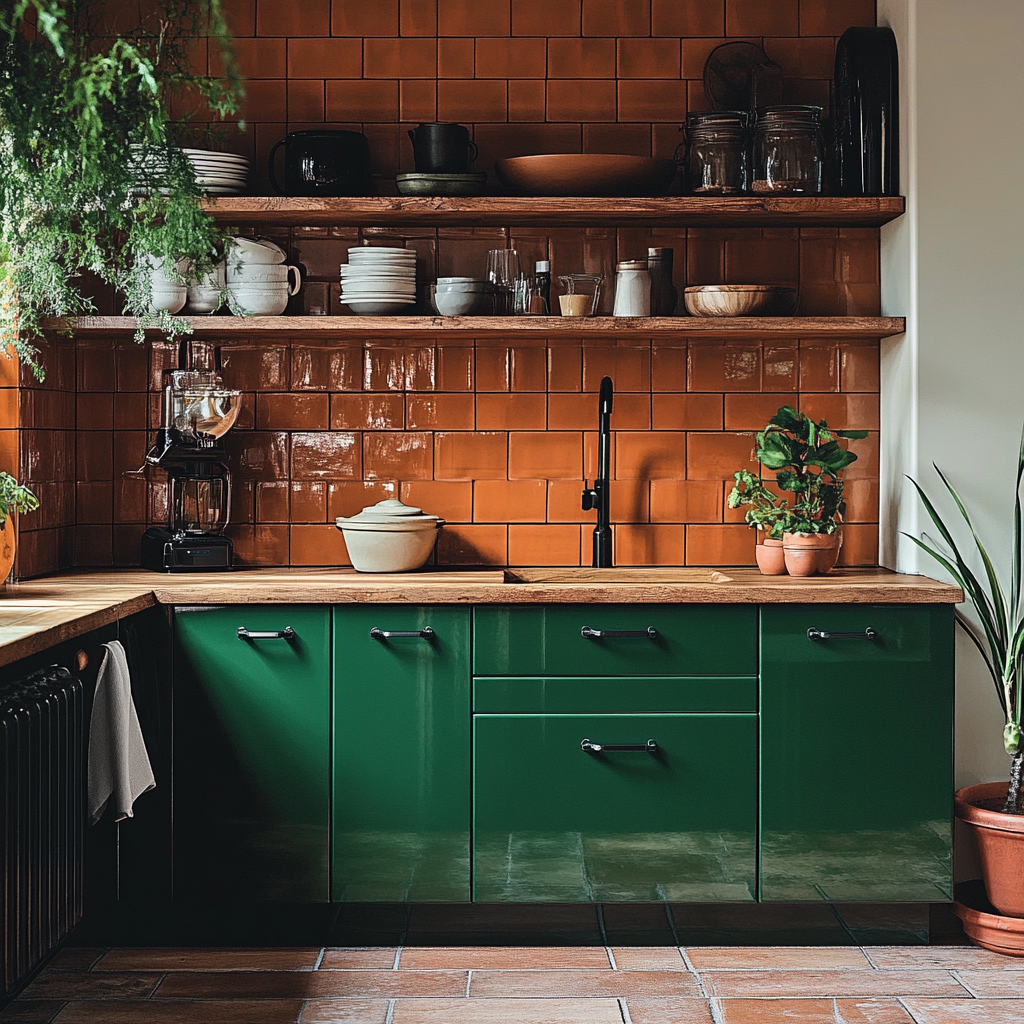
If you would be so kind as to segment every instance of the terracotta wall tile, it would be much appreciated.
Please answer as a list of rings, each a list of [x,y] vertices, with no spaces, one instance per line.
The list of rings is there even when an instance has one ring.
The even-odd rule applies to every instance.
[[[359,78],[363,72],[363,46],[359,39],[294,38],[287,40],[287,59],[288,77],[294,79]],[[266,46],[280,43],[283,60],[285,40],[253,40],[254,44]],[[266,69],[268,65],[260,54],[260,77],[267,77],[275,72]]]
[[[799,402],[796,394],[783,394],[769,393],[756,395],[725,395],[725,430],[759,431],[763,429],[781,406],[787,405],[795,408]],[[800,399],[801,408],[804,399]]]
[[[878,432],[870,432],[867,438],[850,441],[849,445],[858,456],[858,460],[849,466],[845,472],[845,479],[849,481],[858,480],[878,480],[879,466],[879,454],[880,448]]]
[[[409,430],[473,430],[475,423],[475,407],[472,395],[462,394],[424,394],[420,395],[408,394],[406,398],[406,425]]]
[[[429,433],[396,432],[392,433],[367,433],[363,435],[363,458],[362,472],[365,479],[399,480],[404,479],[429,479],[433,474],[433,445],[434,435]]]
[[[545,480],[519,480],[515,481],[493,480],[480,480],[473,483],[473,521],[503,523],[524,522],[541,523],[545,521],[547,486]]]
[[[612,78],[616,77],[616,49],[615,40],[610,38],[560,38],[549,40],[547,46],[547,76],[551,79],[589,79]]]
[[[288,523],[290,517],[290,495],[291,485],[286,481],[271,481],[258,483],[255,490],[256,510],[255,518],[259,521],[265,523],[278,522]]]
[[[649,36],[651,28],[650,0],[583,0],[582,11],[582,34],[588,36]]]
[[[326,87],[326,115],[328,121],[349,122],[358,116],[364,122],[396,122],[398,113],[398,81],[347,79],[327,80]]]
[[[322,481],[297,481],[290,484],[290,507],[287,521],[302,523],[324,522],[327,517],[327,504],[328,484]],[[265,518],[259,511],[259,488],[266,485],[257,485],[257,516],[262,522]]]
[[[435,479],[446,480],[505,479],[508,475],[508,436],[505,432],[491,433],[445,432],[434,435],[436,448],[434,474]],[[539,474],[524,474],[535,477]]]
[[[109,566],[113,560],[113,527],[109,525],[79,525],[74,528],[74,565],[80,567],[96,567]]]
[[[508,435],[508,479],[580,479],[582,475],[582,435],[578,432],[547,432],[513,432]]]
[[[686,434],[680,432],[660,431],[631,432],[617,431],[615,439],[615,479],[633,479],[652,480],[662,478],[681,478],[685,471]]]
[[[107,393],[93,393],[83,392],[76,396],[76,412],[75,427],[84,430],[105,430],[113,428],[114,395]],[[0,408],[0,422],[4,425],[17,425],[18,390],[14,389],[3,389],[0,393],[2,397],[2,408]]]
[[[401,500],[416,507],[422,508],[425,512],[440,516],[448,523],[472,521],[473,511],[473,483],[466,481],[454,482],[425,480],[403,482],[401,486]]]
[[[399,26],[400,34],[405,37],[418,36],[437,36],[437,0],[399,0]]]
[[[363,76],[368,79],[428,78],[433,79],[437,78],[437,57],[436,46],[433,39],[403,38],[394,39],[376,38],[366,38],[363,47]]]
[[[550,79],[547,90],[547,120],[552,121],[610,121],[615,119],[616,105],[616,90],[614,81],[601,79],[586,80],[570,79]]]
[[[799,0],[726,0],[726,31],[728,36],[756,35],[765,36],[778,36],[797,35],[799,31]]]
[[[579,36],[581,29],[581,0],[560,0],[557,11],[553,10],[550,0],[512,0],[511,9],[512,34],[518,36]]]
[[[411,80],[399,82],[400,120],[411,122],[429,122],[436,119],[437,99],[436,81],[431,80]]]
[[[289,470],[288,435],[283,433],[233,431],[225,435],[224,444],[232,470],[236,478],[244,480],[264,480],[287,479]],[[307,436],[315,438],[316,434]]]
[[[403,395],[390,393],[378,394],[342,393],[331,395],[330,427],[334,430],[401,430],[405,424]],[[416,425],[409,423],[410,429]]]
[[[480,78],[534,79],[542,79],[546,76],[547,56],[547,46],[545,38],[477,38],[475,54],[475,75]]]
[[[689,363],[689,390],[694,391],[737,392],[755,392],[761,390],[761,346],[756,343],[726,343],[691,341],[688,351]]]
[[[686,527],[679,525],[651,524],[619,524],[613,527],[614,535],[613,550],[615,565],[686,565]]]
[[[334,480],[327,483],[327,519],[332,521],[339,516],[353,516],[366,507],[387,499],[399,498],[398,485],[394,481]]]
[[[766,392],[792,391],[797,389],[799,376],[799,352],[796,344],[789,342],[765,342],[762,355],[762,390]]]
[[[833,343],[802,342],[800,346],[799,357],[799,387],[802,392],[833,392],[839,390],[839,347]]]
[[[686,341],[659,342],[655,340],[652,344],[652,391],[657,392],[683,392],[687,390],[687,371],[688,365]]]
[[[262,430],[326,430],[330,424],[329,397],[325,394],[294,394],[266,393],[258,396],[256,416],[256,428]]]
[[[438,0],[438,34],[442,36],[498,36],[509,35],[511,30],[511,0],[489,0],[485,3],[481,3],[477,0]]]
[[[680,43],[678,39],[660,38],[645,39],[637,38],[622,38],[617,41],[617,75],[622,78],[633,79],[670,79],[679,77],[681,65]]]
[[[868,430],[879,430],[879,395],[875,394],[803,394],[800,398],[800,410],[816,421],[825,420],[833,429]]]
[[[799,26],[800,34],[806,36],[822,35],[829,36],[839,36],[850,26],[871,26],[875,24],[875,0],[842,0],[841,4],[832,0],[799,0]]]
[[[652,34],[656,36],[677,36],[682,37],[705,36],[720,36],[724,35],[725,7],[725,0],[652,0]]]
[[[548,394],[548,428],[556,430],[570,430],[588,426],[596,426],[598,422],[598,395],[594,394]],[[642,393],[625,393],[616,395],[613,402],[614,416],[613,422],[615,430],[648,430],[651,426],[651,395]]]
[[[714,481],[658,479],[651,481],[650,496],[650,518],[652,523],[717,523],[722,521],[724,503],[722,487]]]
[[[546,109],[546,82],[539,80],[510,80],[508,84],[508,113],[509,121],[536,121],[544,118]]]
[[[478,430],[507,430],[511,429],[532,430],[543,430],[546,426],[546,395],[542,393],[514,393],[510,394],[479,394],[476,400],[476,426]]]
[[[507,525],[457,524],[443,527],[438,539],[437,559],[440,564],[496,565],[502,566],[507,564]]]
[[[255,34],[256,28],[256,0],[221,0],[221,7],[226,19],[228,27],[232,34],[238,36],[251,36]]]
[[[470,79],[474,77],[475,71],[475,44],[473,39],[457,38],[438,38],[437,43],[437,57],[438,77],[448,79]]]
[[[652,149],[651,136],[651,126],[644,124],[598,124],[583,125],[583,151],[591,153],[617,153],[647,157],[651,156]]]
[[[721,430],[723,426],[723,396],[719,394],[653,394],[652,399],[652,425],[655,430]]]
[[[582,491],[582,481],[567,479],[549,481],[547,487],[548,491],[546,520],[552,522],[595,523],[595,512],[583,512],[581,499]]]
[[[580,528],[573,525],[513,525],[508,526],[508,564],[512,566],[537,566],[578,565],[580,561]]]
[[[650,79],[619,79],[618,84],[618,119],[624,121],[675,122],[684,121],[688,106],[686,82],[681,80],[661,79],[654,85]]]
[[[865,479],[854,479],[845,481],[844,496],[847,506],[844,518],[845,523],[870,522],[877,522],[879,518],[879,484],[877,480]]]
[[[358,477],[360,470],[360,435],[348,432],[298,432],[291,435],[291,479],[341,479]],[[390,440],[391,435],[377,435],[382,439]]]
[[[490,121],[504,121],[507,117],[507,81],[477,79],[472,82],[457,80],[438,80],[438,116],[442,119],[463,122]]]
[[[264,1],[257,5],[256,34],[262,36],[303,36],[324,37],[331,34],[331,0],[304,0],[302,4],[284,3],[268,3]]]
[[[687,565],[745,565],[754,563],[755,531],[745,525],[708,525],[695,524],[686,526],[687,542]]]
[[[290,548],[290,564],[298,566],[306,565],[343,566],[351,564],[341,531],[332,526],[320,525],[293,524],[288,528]]]
[[[878,561],[879,537],[879,529],[877,524],[848,524],[843,526],[843,542],[838,564],[842,566],[863,565],[876,565]]]
[[[241,111],[243,117],[248,120],[258,119],[269,122],[282,122],[287,120],[287,81],[279,79],[248,79],[245,84],[245,96]]]
[[[376,0],[372,3],[367,3],[363,0],[333,0],[331,12],[331,34],[335,36],[397,36],[399,31],[399,0]]]
[[[880,350],[877,344],[865,344],[845,343],[840,345],[840,387],[843,392],[878,392],[880,388]]]
[[[687,434],[687,463],[686,478],[692,480],[723,480],[731,478],[734,472],[743,468],[757,472],[757,463],[753,456],[754,444],[753,433],[693,433]]]
[[[239,73],[246,78],[282,78],[295,73],[287,66],[287,40],[283,38],[236,38],[232,40]],[[219,49],[213,45],[210,54],[210,65],[212,73],[219,75],[223,73],[224,68]],[[303,74],[297,77],[308,77]]]
[[[834,73],[835,51],[835,41],[831,38],[808,38],[794,39],[775,39],[772,43],[772,59],[782,67],[785,76],[791,78],[832,80]]]
[[[651,351],[649,344],[633,343],[614,345],[586,342],[583,351],[583,391],[592,391],[595,395],[599,392],[601,379],[606,375],[611,376],[617,393],[632,391],[637,392],[649,392],[651,388],[651,375],[650,371]]]

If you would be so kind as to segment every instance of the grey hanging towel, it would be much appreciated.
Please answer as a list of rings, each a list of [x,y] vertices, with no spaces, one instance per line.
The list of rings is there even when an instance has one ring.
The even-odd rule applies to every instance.
[[[114,641],[103,645],[105,651],[98,673],[90,723],[88,766],[88,807],[90,823],[96,824],[109,806],[116,822],[133,816],[133,804],[138,797],[155,787],[155,779],[132,697],[130,676],[124,649],[120,642]]]

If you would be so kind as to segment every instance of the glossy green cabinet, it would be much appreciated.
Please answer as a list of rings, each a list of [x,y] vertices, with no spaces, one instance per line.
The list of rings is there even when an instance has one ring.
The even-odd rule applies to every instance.
[[[757,671],[757,607],[730,605],[554,605],[480,606],[474,610],[474,673],[478,675],[542,676],[546,675],[601,676],[694,675],[753,676]],[[593,635],[629,632],[634,636]]]
[[[612,714],[477,715],[474,719],[474,899],[479,901],[634,902],[748,901],[756,898],[757,722],[755,715]],[[598,745],[619,744],[641,747],[653,739],[657,750],[582,750],[584,739]]]
[[[257,605],[253,606],[176,608],[174,616],[174,754],[173,787],[174,898],[184,900],[278,900],[312,902],[329,900],[330,732],[330,609],[316,606]],[[239,626],[253,633],[290,634],[239,638]]]
[[[470,729],[469,608],[404,605],[338,605],[334,611],[335,652],[333,900],[338,901],[469,901]]]
[[[949,605],[780,605],[761,608],[761,887],[764,900],[944,901],[951,898],[951,830],[953,779],[953,608]],[[847,635],[810,638],[807,631]]]

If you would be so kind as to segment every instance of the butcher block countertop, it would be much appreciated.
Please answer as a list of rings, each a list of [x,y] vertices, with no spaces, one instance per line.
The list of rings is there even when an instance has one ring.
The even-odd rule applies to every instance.
[[[0,667],[156,605],[308,603],[324,604],[371,603],[533,604],[542,603],[832,603],[958,603],[965,598],[959,588],[921,576],[899,574],[880,568],[838,569],[828,576],[804,578],[762,576],[755,568],[620,568],[609,569],[565,568],[454,570],[434,569],[413,573],[381,575],[360,574],[350,569],[246,569],[233,572],[162,575],[140,570],[79,572],[58,575],[5,586],[0,592]]]

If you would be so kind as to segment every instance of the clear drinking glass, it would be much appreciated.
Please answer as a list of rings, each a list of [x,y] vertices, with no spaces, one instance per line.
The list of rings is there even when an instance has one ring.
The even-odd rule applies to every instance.
[[[495,315],[508,316],[513,314],[513,294],[516,280],[519,276],[519,253],[514,249],[507,248],[488,251],[487,281],[495,287]]]

